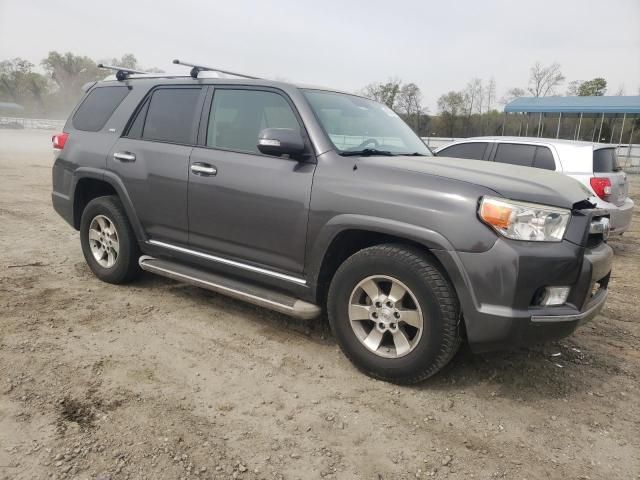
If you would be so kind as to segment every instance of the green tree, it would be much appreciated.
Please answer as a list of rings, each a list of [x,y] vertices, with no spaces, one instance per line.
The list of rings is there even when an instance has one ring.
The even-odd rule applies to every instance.
[[[603,96],[606,91],[607,87],[607,82],[604,78],[598,77],[591,80],[581,82],[577,90],[577,96]]]
[[[391,79],[384,83],[372,83],[364,87],[362,94],[366,97],[385,104],[390,108],[394,110],[397,108],[398,95],[400,91],[402,84],[401,80],[397,79]]]
[[[446,94],[438,98],[438,107],[440,114],[440,118],[447,135],[452,137],[454,134],[456,123],[459,115],[462,114],[465,108],[465,95],[461,92],[451,91]]]
[[[24,106],[28,106],[33,103],[41,111],[45,111],[44,97],[49,89],[49,84],[45,76],[33,71],[34,64],[22,58],[0,61],[0,98],[4,98],[15,102]]]
[[[143,70],[134,54],[128,53],[119,58],[115,57],[109,59],[105,59],[98,62],[99,63],[116,66],[137,70]]]
[[[70,52],[62,54],[52,50],[48,55],[41,63],[50,75],[52,79],[59,88],[59,92],[64,102],[74,102],[82,93],[81,88],[85,83],[103,78],[107,75],[107,72],[103,71],[97,67],[96,63],[91,59],[85,56],[77,56]]]
[[[25,91],[25,80],[27,76],[33,68],[33,64],[22,58],[17,57],[13,59],[0,62],[0,95],[17,103],[22,102]]]

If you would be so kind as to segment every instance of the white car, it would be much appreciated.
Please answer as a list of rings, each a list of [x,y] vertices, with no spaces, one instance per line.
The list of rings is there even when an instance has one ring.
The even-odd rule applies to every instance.
[[[611,234],[621,234],[629,228],[631,222],[634,203],[628,196],[628,180],[626,175],[618,166],[615,145],[555,139],[520,137],[474,137],[460,140],[436,149],[435,154],[439,156],[501,162],[556,171],[577,179],[598,197],[597,207],[609,210]]]

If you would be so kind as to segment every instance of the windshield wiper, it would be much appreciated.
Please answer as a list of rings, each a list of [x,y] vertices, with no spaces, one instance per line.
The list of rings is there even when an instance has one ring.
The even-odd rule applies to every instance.
[[[412,152],[414,153],[408,153],[400,154],[398,155],[409,156],[428,156],[428,155],[417,152]]]
[[[384,150],[380,150],[373,148],[365,148],[365,149],[353,151],[344,151],[339,154],[342,156],[371,156],[375,155],[382,156],[394,156],[394,153]]]

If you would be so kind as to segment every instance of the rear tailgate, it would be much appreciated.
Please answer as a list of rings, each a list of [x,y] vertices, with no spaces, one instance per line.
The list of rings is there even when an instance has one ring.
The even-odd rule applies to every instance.
[[[622,205],[628,196],[628,180],[626,175],[618,165],[617,156],[615,147],[596,148],[593,153],[593,166],[594,176],[600,178],[605,178],[609,179],[611,186],[611,193],[607,200],[618,206]]]

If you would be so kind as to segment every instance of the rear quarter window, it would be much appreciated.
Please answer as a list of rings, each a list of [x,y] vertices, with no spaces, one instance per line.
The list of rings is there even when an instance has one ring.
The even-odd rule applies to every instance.
[[[548,147],[538,146],[536,149],[535,157],[533,167],[555,171],[556,167],[555,161],[553,155],[551,151]]]
[[[72,120],[72,124],[75,129],[85,131],[98,131],[102,129],[113,113],[118,106],[129,93],[129,88],[125,86],[109,86],[94,88],[87,96],[75,113]]]
[[[603,173],[614,172],[619,170],[617,159],[616,149],[611,148],[602,149],[594,150],[593,155],[593,171],[597,173]]]

